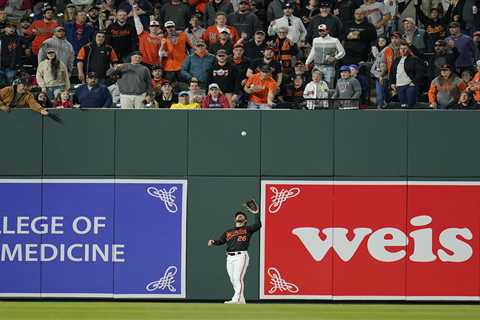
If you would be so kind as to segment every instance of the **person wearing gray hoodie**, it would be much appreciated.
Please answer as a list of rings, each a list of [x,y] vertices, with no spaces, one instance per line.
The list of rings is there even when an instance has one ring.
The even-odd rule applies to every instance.
[[[48,49],[54,49],[57,54],[57,59],[64,63],[70,75],[71,75],[75,59],[75,55],[73,47],[66,39],[65,34],[65,30],[63,26],[57,26],[54,30],[53,36],[43,42],[40,48],[38,56],[38,64],[47,58],[47,53]]]
[[[361,95],[362,91],[360,83],[358,80],[350,75],[350,67],[345,65],[340,68],[340,77],[337,81],[336,87],[332,98],[337,99],[335,106],[341,108],[358,108],[359,103],[359,99]]]

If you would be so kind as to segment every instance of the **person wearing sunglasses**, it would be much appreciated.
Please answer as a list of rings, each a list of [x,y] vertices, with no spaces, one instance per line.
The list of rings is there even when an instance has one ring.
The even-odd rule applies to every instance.
[[[288,31],[286,37],[293,43],[299,44],[305,41],[306,36],[307,32],[301,18],[299,18],[293,15],[293,6],[290,2],[286,2],[283,6],[283,11],[284,15],[280,18],[272,21],[269,26],[268,31],[269,36],[275,36],[280,30],[285,29]]]

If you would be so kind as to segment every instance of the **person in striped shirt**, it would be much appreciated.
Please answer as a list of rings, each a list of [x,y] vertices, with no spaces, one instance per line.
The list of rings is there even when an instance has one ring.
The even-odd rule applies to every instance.
[[[331,90],[333,87],[335,75],[335,66],[336,62],[345,56],[345,51],[339,39],[329,36],[328,27],[324,24],[320,24],[318,28],[320,36],[313,39],[312,47],[306,61],[306,65],[314,64],[315,68],[319,69],[324,74],[324,79]]]

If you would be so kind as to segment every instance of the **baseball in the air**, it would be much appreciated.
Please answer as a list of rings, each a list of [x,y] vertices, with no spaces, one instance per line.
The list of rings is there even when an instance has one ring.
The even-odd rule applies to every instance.
[[[247,132],[246,131],[242,131],[241,134],[241,136],[246,136],[247,134]]]

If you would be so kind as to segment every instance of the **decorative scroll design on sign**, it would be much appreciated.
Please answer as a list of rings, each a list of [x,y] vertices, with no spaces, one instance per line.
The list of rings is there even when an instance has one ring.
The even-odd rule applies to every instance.
[[[296,187],[289,189],[283,189],[279,190],[275,187],[271,186],[270,189],[272,191],[274,195],[271,197],[272,201],[268,209],[270,213],[276,213],[280,210],[282,205],[287,199],[292,198],[296,196],[300,193],[300,188]]]
[[[292,283],[288,283],[288,282],[281,278],[280,272],[275,268],[274,267],[270,267],[267,272],[270,277],[270,283],[273,287],[268,290],[269,294],[274,294],[277,290],[281,292],[285,292],[286,291],[292,293],[299,293],[299,287]]]
[[[149,195],[153,197],[158,198],[164,203],[166,208],[169,212],[174,213],[178,211],[178,208],[175,202],[176,196],[173,194],[176,192],[177,188],[176,186],[172,186],[168,191],[164,188],[160,189],[158,189],[155,187],[148,187],[146,191]]]
[[[177,268],[174,266],[169,266],[166,270],[163,276],[158,280],[151,282],[146,286],[146,290],[150,292],[152,291],[159,290],[163,290],[167,289],[171,292],[176,292],[176,288],[173,285],[175,281],[175,276],[177,272]]]

